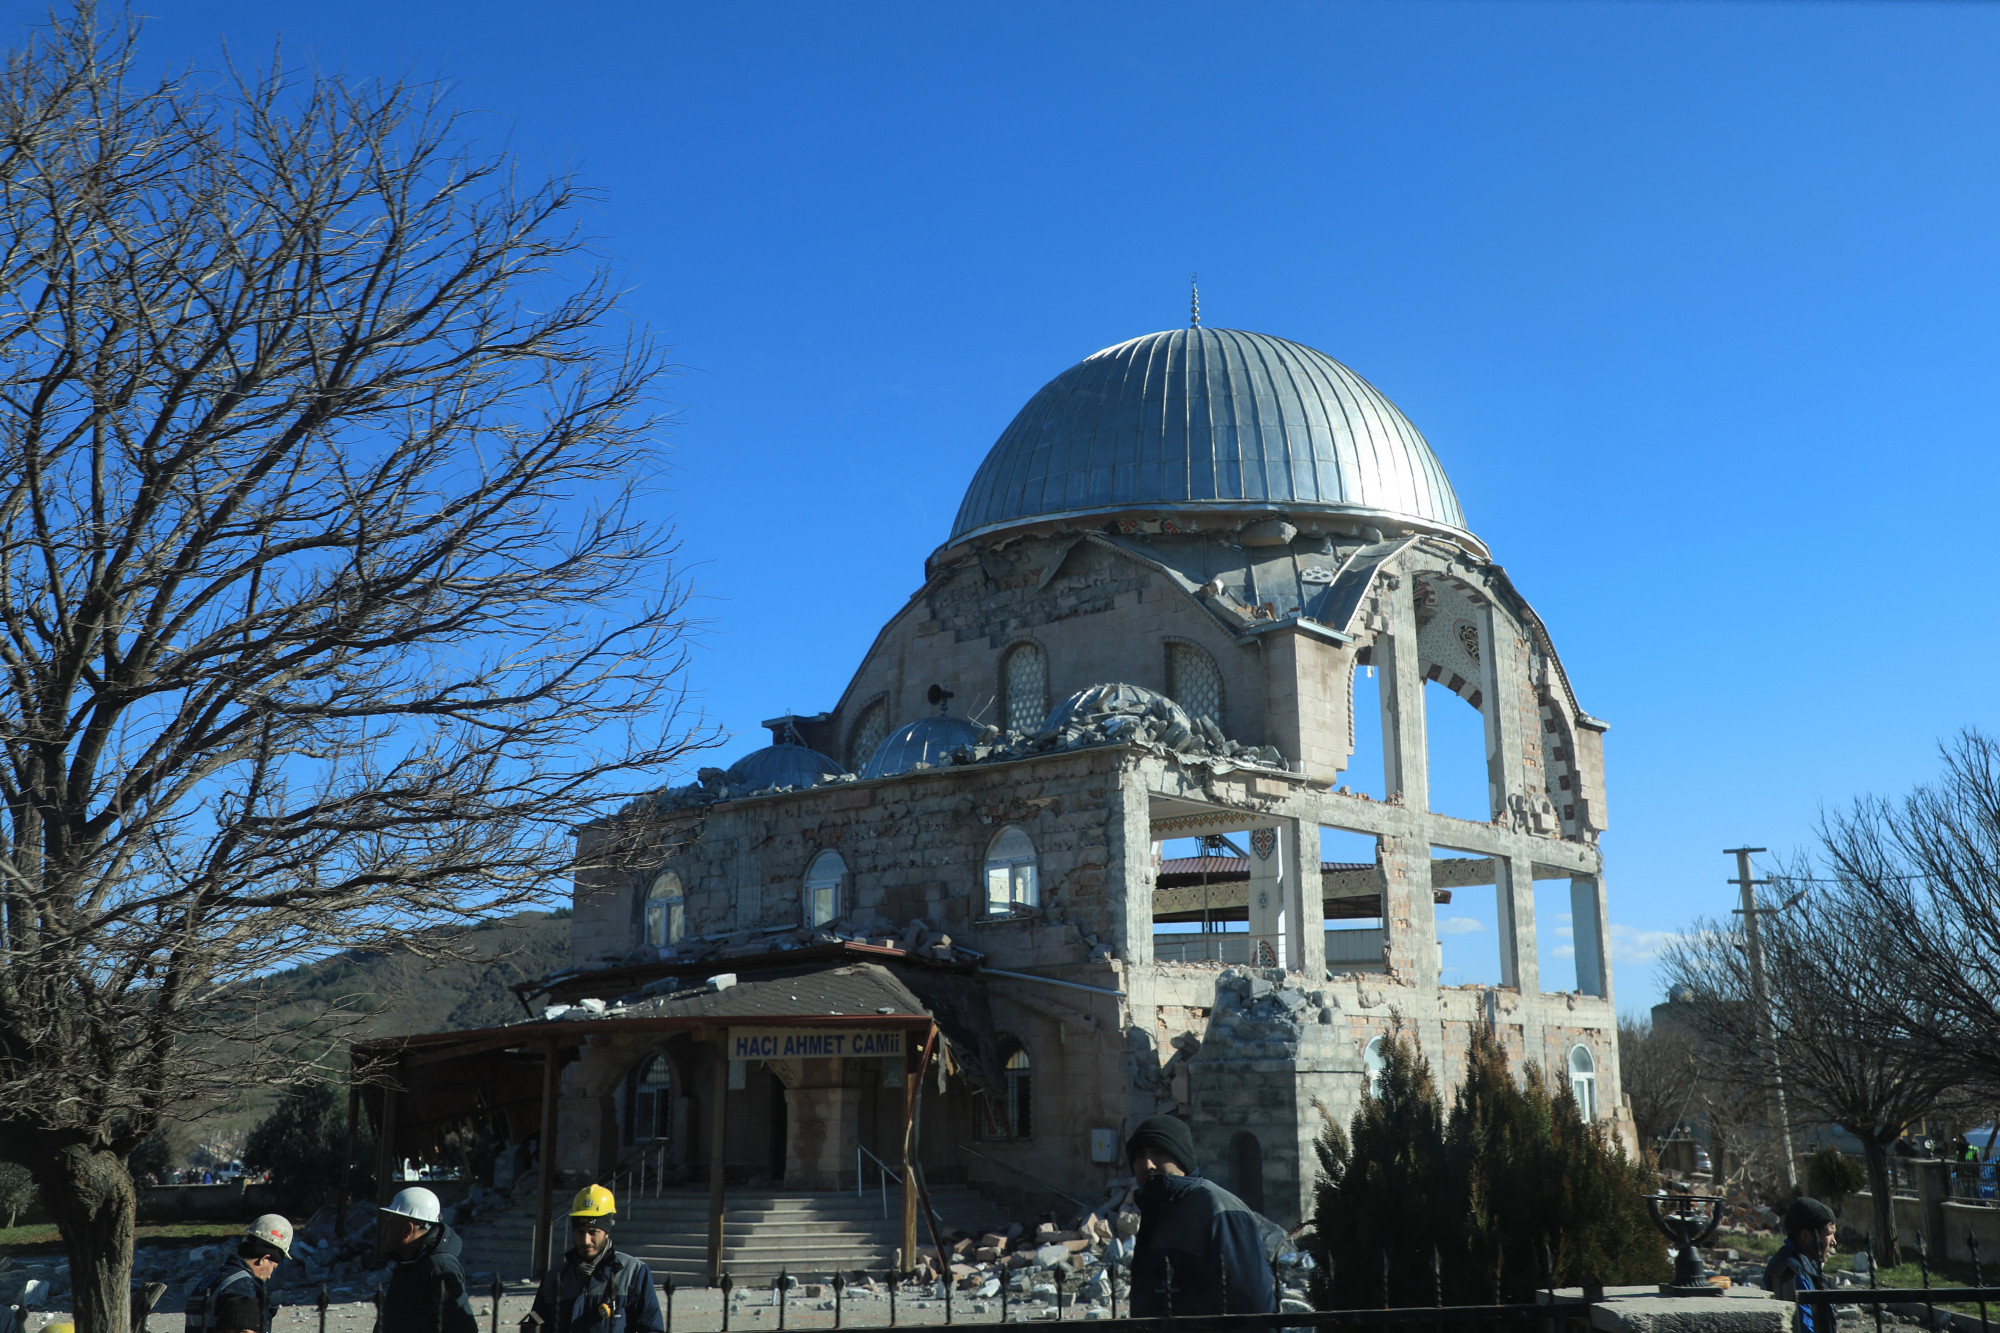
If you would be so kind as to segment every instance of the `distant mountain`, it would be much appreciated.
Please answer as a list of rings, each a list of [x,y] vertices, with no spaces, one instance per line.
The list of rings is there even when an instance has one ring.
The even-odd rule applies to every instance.
[[[269,1018],[310,1026],[330,1006],[364,1016],[346,1036],[360,1038],[499,1026],[528,1016],[509,985],[543,976],[568,965],[570,911],[523,913],[469,932],[464,941],[474,956],[465,962],[433,965],[409,952],[366,953],[348,952],[259,979],[260,1009]]]
[[[407,951],[348,952],[259,978],[251,989],[253,1005],[266,1020],[293,1033],[302,1059],[328,1058],[336,1067],[345,1068],[344,1046],[351,1040],[498,1026],[529,1016],[509,985],[543,976],[569,965],[569,910],[550,912],[524,912],[468,932],[464,940],[474,956],[463,962],[433,965]],[[177,1143],[206,1138],[226,1143],[260,1121],[277,1099],[276,1089],[248,1089],[225,1107],[174,1133]],[[329,1035],[328,1011],[340,1012],[336,1035]]]

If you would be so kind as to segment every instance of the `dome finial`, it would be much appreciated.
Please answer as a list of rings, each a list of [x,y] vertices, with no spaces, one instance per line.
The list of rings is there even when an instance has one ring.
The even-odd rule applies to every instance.
[[[1190,328],[1200,328],[1200,311],[1198,281],[1198,274],[1190,273],[1191,297],[1191,309]]]

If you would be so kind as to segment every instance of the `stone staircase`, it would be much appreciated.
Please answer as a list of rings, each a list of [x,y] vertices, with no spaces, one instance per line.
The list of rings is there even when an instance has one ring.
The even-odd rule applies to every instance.
[[[740,1284],[776,1276],[782,1270],[801,1277],[830,1276],[835,1272],[884,1271],[891,1267],[900,1232],[900,1196],[891,1189],[884,1219],[881,1193],[873,1188],[862,1198],[850,1192],[816,1193],[732,1189],[726,1199],[723,1268]],[[707,1191],[678,1188],[622,1204],[615,1234],[618,1248],[647,1262],[657,1280],[671,1274],[678,1286],[706,1283]],[[463,1230],[463,1266],[479,1289],[495,1274],[512,1284],[531,1272],[533,1211],[519,1209]],[[930,1194],[945,1231],[960,1230],[975,1234],[1004,1224],[995,1206],[967,1186],[937,1186]],[[919,1245],[929,1248],[929,1232],[919,1223]],[[567,1220],[559,1214],[554,1223],[564,1229]]]

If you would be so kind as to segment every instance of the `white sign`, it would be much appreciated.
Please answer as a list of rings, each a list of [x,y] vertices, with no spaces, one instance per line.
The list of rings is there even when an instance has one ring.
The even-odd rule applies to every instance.
[[[755,1060],[809,1058],[844,1058],[901,1057],[904,1053],[904,1032],[900,1029],[855,1029],[832,1027],[808,1028],[750,1028],[734,1027],[729,1030],[728,1053],[731,1060]]]

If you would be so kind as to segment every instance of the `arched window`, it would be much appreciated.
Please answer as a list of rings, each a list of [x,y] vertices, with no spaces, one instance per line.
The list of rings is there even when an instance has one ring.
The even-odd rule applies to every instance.
[[[848,769],[856,774],[861,773],[889,731],[885,704],[878,701],[867,706],[860,715],[851,734],[848,751]]]
[[[834,921],[842,912],[841,898],[847,871],[843,860],[836,851],[823,851],[812,860],[806,872],[802,894],[803,922],[808,927],[822,926]]]
[[[1387,1066],[1384,1051],[1384,1037],[1378,1036],[1371,1039],[1365,1047],[1363,1064],[1369,1096],[1377,1096],[1380,1092],[1380,1083]]]
[[[1585,1045],[1578,1044],[1572,1048],[1569,1054],[1570,1079],[1571,1087],[1582,1118],[1586,1121],[1594,1121],[1597,1113],[1597,1097],[1596,1092],[1597,1078],[1594,1059]]]
[[[1024,1047],[1015,1041],[1010,1048],[1003,1045],[1004,1063],[1004,1110],[1008,1137],[1015,1139],[1025,1139],[1032,1136],[1032,1080],[1030,1059]]]
[[[655,946],[674,945],[683,939],[685,927],[685,901],[683,887],[677,874],[666,870],[655,878],[647,892],[644,910],[645,937],[648,944]]]
[[[985,863],[985,872],[988,915],[1002,916],[1037,907],[1039,899],[1036,850],[1027,835],[1017,827],[1010,826],[1002,830],[992,842]]]
[[[1024,643],[1014,647],[1005,657],[1003,667],[1004,728],[1015,731],[1032,732],[1041,727],[1047,712],[1047,663],[1042,651],[1036,644]]]
[[[1263,1159],[1260,1142],[1255,1135],[1247,1131],[1240,1131],[1232,1137],[1230,1150],[1231,1172],[1231,1191],[1245,1204],[1255,1211],[1262,1212],[1264,1207]]]
[[[627,1142],[646,1142],[672,1138],[672,1112],[673,1076],[671,1063],[665,1055],[656,1053],[639,1065],[631,1076],[628,1089]]]
[[[1170,641],[1168,645],[1168,695],[1193,717],[1206,719],[1220,726],[1222,707],[1222,685],[1219,671],[1207,653],[1191,644]]]

